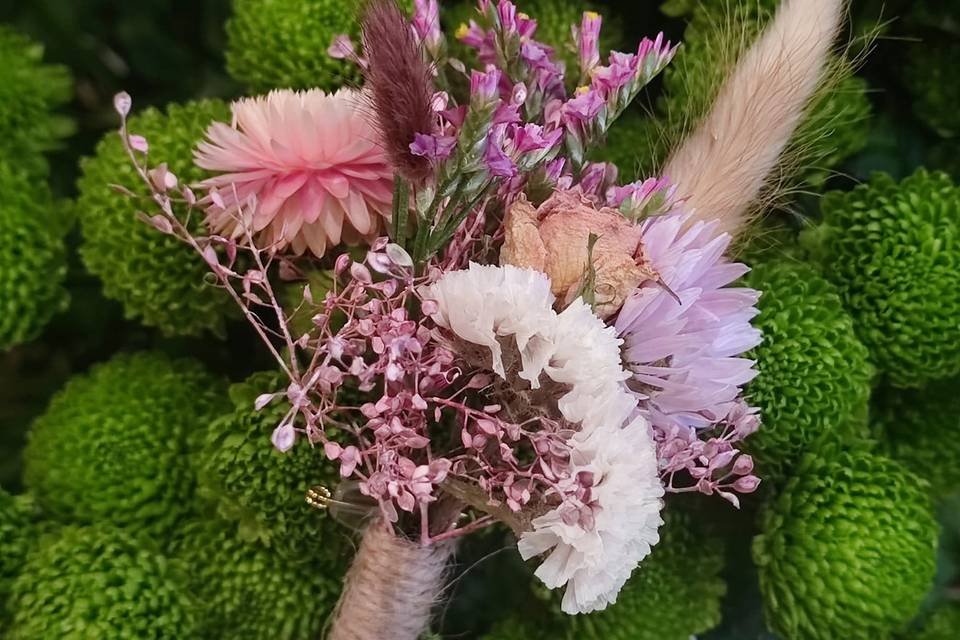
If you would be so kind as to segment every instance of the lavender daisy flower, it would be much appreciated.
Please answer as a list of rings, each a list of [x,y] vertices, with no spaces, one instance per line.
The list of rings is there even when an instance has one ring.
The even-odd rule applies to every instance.
[[[655,428],[667,431],[673,427],[704,428],[717,424],[731,412],[741,392],[741,387],[755,377],[754,362],[739,356],[760,343],[761,333],[749,324],[758,312],[755,306],[760,293],[752,289],[726,287],[748,271],[745,265],[729,261],[723,256],[732,238],[727,234],[719,234],[717,223],[691,222],[687,214],[670,214],[648,219],[643,225],[643,245],[650,262],[661,278],[662,284],[650,283],[639,287],[626,301],[615,324],[624,344],[625,365],[634,373],[630,386],[641,399],[640,407]]]

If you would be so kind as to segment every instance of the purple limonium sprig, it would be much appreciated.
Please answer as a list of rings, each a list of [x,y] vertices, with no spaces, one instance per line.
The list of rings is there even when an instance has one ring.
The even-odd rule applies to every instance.
[[[580,67],[581,81],[585,82],[591,75],[593,71],[600,63],[599,38],[602,22],[602,18],[597,12],[588,11],[583,14],[580,26],[575,31],[578,43],[578,59]]]
[[[439,7],[437,0],[415,0],[414,12],[411,25],[417,40],[421,43],[432,58],[437,59],[442,54],[444,39],[440,26]]]
[[[534,39],[537,27],[536,21],[516,10],[516,6],[508,0],[501,0],[495,8],[489,3],[481,3],[479,19],[482,24],[472,20],[458,30],[457,37],[461,42],[475,49],[479,60],[485,64],[495,64],[512,83],[522,82],[529,90],[525,105],[525,112],[528,118],[534,120],[540,117],[544,105],[549,98],[565,98],[563,65],[554,59],[554,52],[552,48]]]
[[[361,68],[366,68],[367,64],[367,59],[359,54],[355,44],[349,36],[345,34],[339,34],[334,36],[331,44],[328,48],[326,52],[329,57],[336,59],[349,60]]]
[[[597,163],[588,163],[582,172],[579,186],[583,195],[598,205],[602,205],[604,201],[604,194],[616,185],[618,170],[615,164],[603,162]]]
[[[606,192],[607,206],[616,208],[627,218],[638,222],[646,218],[671,211],[675,204],[674,198],[676,191],[676,185],[671,184],[668,178],[664,177],[656,178],[655,177],[621,186],[612,186]]]
[[[491,131],[486,140],[486,145],[483,157],[490,175],[503,178],[512,178],[517,175],[517,167],[511,158],[505,152],[503,147],[506,134],[506,129],[507,125],[496,125]]]
[[[498,4],[496,9],[497,23],[501,31],[506,35],[520,34],[517,28],[517,13],[516,6],[511,2],[507,0],[501,0]]]
[[[593,66],[590,85],[578,88],[573,98],[565,102],[562,107],[563,122],[567,130],[566,144],[574,170],[581,170],[586,159],[585,150],[601,141],[612,124],[635,98],[641,89],[663,70],[673,57],[677,48],[664,40],[662,32],[655,40],[644,39],[639,46],[636,54],[613,52],[608,56],[608,66]]]
[[[457,143],[457,138],[453,136],[421,134],[422,133],[416,133],[414,142],[410,146],[410,151],[415,155],[427,158],[435,163],[448,158],[455,147]]]
[[[499,88],[502,77],[502,72],[497,68],[489,64],[485,71],[472,70],[470,78],[470,93],[471,105],[475,108],[484,108],[496,103],[499,98],[500,94]]]

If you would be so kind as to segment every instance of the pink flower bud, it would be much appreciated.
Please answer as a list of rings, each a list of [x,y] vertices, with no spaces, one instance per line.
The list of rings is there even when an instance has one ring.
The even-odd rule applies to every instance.
[[[751,475],[747,475],[736,480],[733,486],[735,490],[741,493],[751,493],[757,489],[761,481],[757,476]]]
[[[752,472],[754,465],[752,457],[745,454],[738,457],[733,466],[733,473],[737,475],[746,475]]]
[[[114,97],[114,107],[116,111],[122,118],[126,118],[130,111],[132,104],[132,97],[126,92],[119,92]]]
[[[346,270],[351,263],[351,257],[347,253],[339,255],[335,262],[335,274],[339,276]]]
[[[339,458],[343,450],[341,446],[335,442],[329,441],[324,444],[324,450],[326,457],[330,460],[335,460]]]
[[[149,147],[147,140],[143,136],[137,135],[129,135],[129,141],[130,147],[136,151],[144,154],[148,153]]]
[[[290,424],[286,423],[276,427],[271,436],[271,441],[275,448],[284,453],[290,450],[294,445],[296,434],[294,427]]]

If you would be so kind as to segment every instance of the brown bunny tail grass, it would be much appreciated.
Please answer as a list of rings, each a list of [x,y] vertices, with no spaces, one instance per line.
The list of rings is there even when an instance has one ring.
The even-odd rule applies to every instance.
[[[377,124],[387,152],[396,170],[407,179],[416,183],[421,182],[431,175],[431,167],[427,159],[413,155],[409,148],[416,133],[430,133],[435,125],[431,104],[434,91],[430,66],[424,59],[412,32],[407,18],[394,0],[372,0],[366,5],[362,20],[362,41],[368,65],[364,73]]]

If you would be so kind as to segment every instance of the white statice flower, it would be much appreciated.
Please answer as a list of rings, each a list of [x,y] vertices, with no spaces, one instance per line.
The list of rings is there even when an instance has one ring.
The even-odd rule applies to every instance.
[[[637,416],[637,398],[626,389],[624,381],[631,376],[621,365],[621,339],[579,299],[558,314],[554,311],[549,279],[541,272],[509,266],[482,266],[471,264],[468,270],[447,273],[420,293],[438,304],[433,319],[461,339],[491,349],[493,371],[505,379],[501,344],[513,339],[521,355],[522,369],[517,375],[535,388],[544,375],[568,389],[557,401],[562,416],[578,429],[570,439],[572,472],[568,481],[572,489],[575,478],[592,477],[591,505],[578,505],[592,513],[590,518],[570,518],[570,500],[533,520],[533,530],[523,533],[517,547],[524,558],[548,554],[535,574],[550,588],[566,587],[562,610],[573,615],[602,609],[612,602],[636,566],[659,540],[663,489],[658,472],[654,445],[647,420]]]
[[[431,317],[441,326],[450,330],[462,340],[489,348],[492,358],[492,369],[501,377],[506,378],[502,357],[501,338],[513,338],[520,353],[523,368],[519,375],[536,387],[539,370],[544,363],[545,333],[551,328],[555,314],[552,308],[554,297],[550,290],[550,280],[541,272],[509,266],[487,266],[471,263],[468,269],[446,273],[436,282],[422,289],[421,295],[436,302],[439,310]]]
[[[557,401],[563,417],[581,427],[571,439],[572,479],[585,472],[594,478],[590,494],[598,508],[593,514],[591,527],[564,517],[572,506],[565,503],[532,521],[533,530],[520,535],[519,550],[524,559],[550,552],[535,574],[551,589],[566,585],[562,606],[565,613],[574,614],[600,610],[613,603],[631,573],[659,540],[658,528],[664,523],[660,515],[664,490],[658,472],[655,447],[647,420],[636,416],[637,399],[623,384],[630,374],[622,369],[620,354],[621,339],[579,299],[557,316],[553,334],[554,355],[544,372],[553,379],[570,385],[570,391]]]
[[[585,440],[576,442],[572,458],[574,477],[585,471],[593,476],[592,497],[600,507],[593,515],[593,526],[588,528],[564,518],[564,504],[533,520],[533,531],[522,534],[518,547],[523,559],[550,553],[534,573],[549,589],[567,585],[561,608],[568,614],[587,613],[603,609],[616,601],[617,595],[633,571],[659,540],[658,528],[664,523],[660,514],[664,490],[658,475],[654,443],[649,435],[646,421],[639,417],[625,426],[611,425],[595,430]]]
[[[556,316],[551,334],[552,352],[549,362],[544,368],[544,373],[554,381],[569,386],[570,391],[558,400],[558,407],[568,421],[580,424],[581,435],[601,426],[609,424],[623,425],[635,410],[637,402],[624,388],[624,382],[631,376],[621,365],[620,349],[622,342],[613,327],[609,327],[593,313],[589,305],[578,299]]]

